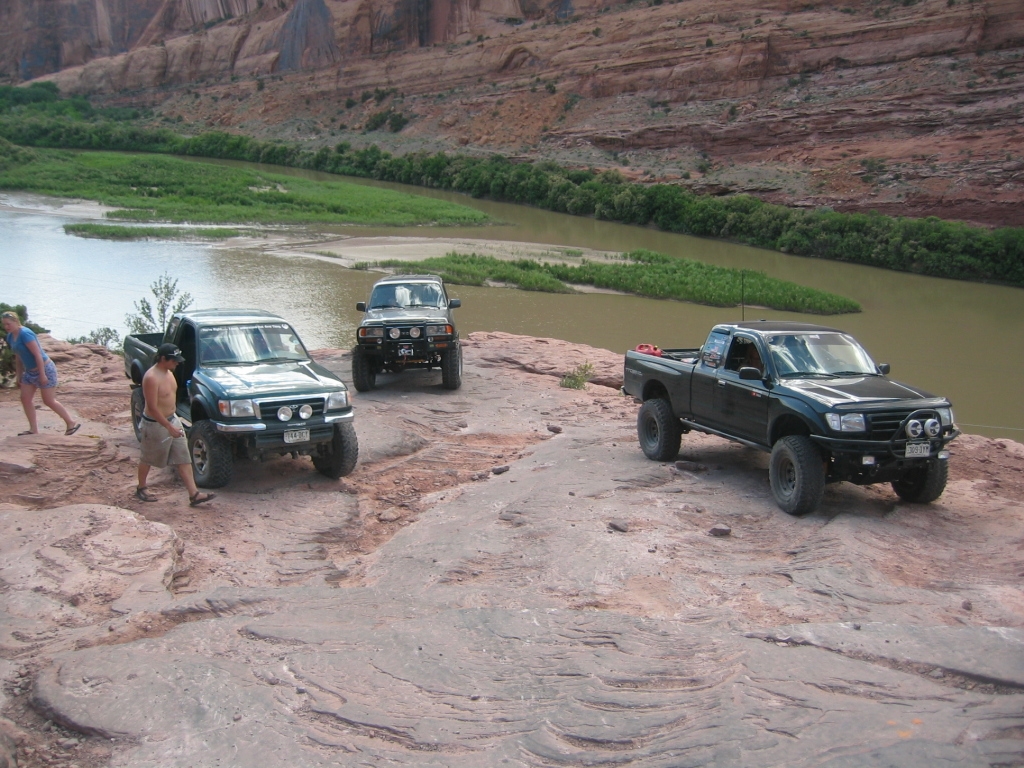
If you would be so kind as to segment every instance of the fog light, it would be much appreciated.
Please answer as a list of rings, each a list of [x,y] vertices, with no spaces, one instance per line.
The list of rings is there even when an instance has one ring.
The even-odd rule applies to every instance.
[[[414,327],[409,330],[410,337],[415,339],[420,337],[421,333],[421,329],[418,327]]]
[[[278,409],[277,414],[278,419],[283,422],[290,420],[293,414],[291,408],[287,406],[283,406]]]
[[[399,339],[401,332],[399,328],[391,328],[388,332],[389,337],[392,339]]]
[[[908,422],[906,426],[906,434],[912,439],[919,439],[923,433],[923,426],[920,421],[915,419]]]
[[[862,465],[868,466],[872,466],[876,464],[876,458],[873,456],[862,456]]]
[[[312,416],[313,412],[313,408],[309,404],[305,404],[300,407],[299,411],[299,415],[301,419],[306,420]]]
[[[925,432],[932,438],[936,437],[940,434],[941,426],[939,420],[933,418],[927,420],[924,425]]]
[[[950,455],[948,450],[943,450],[938,452],[937,457],[940,460],[948,460]]]

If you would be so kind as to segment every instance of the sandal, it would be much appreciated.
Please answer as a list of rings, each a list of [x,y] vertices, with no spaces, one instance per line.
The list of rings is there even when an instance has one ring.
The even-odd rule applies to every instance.
[[[195,507],[213,499],[216,494],[212,493],[204,493],[198,492],[193,496],[189,496],[190,506]]]
[[[70,436],[76,433],[81,427],[81,423],[77,423],[71,427],[67,428],[65,432],[65,436]]]
[[[36,434],[29,430],[25,430],[27,431],[19,432],[17,436],[27,436]]]
[[[136,498],[145,502],[157,502],[157,497],[148,492],[147,487],[137,487],[135,494]]]

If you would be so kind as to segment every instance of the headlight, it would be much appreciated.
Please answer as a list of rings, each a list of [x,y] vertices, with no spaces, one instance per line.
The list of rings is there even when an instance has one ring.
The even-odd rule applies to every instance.
[[[827,413],[826,418],[828,425],[833,431],[850,432],[862,432],[866,430],[866,424],[864,415],[859,413],[842,414],[836,413]]]
[[[937,410],[942,426],[952,426],[955,421],[952,408],[939,408]]]
[[[256,409],[252,399],[245,399],[241,400],[218,400],[218,411],[222,416],[234,418],[256,417]]]
[[[418,327],[412,327],[409,332],[410,338],[416,339],[420,337],[421,333],[421,329]]]
[[[383,338],[383,327],[360,327],[358,333],[361,338]]]
[[[348,393],[347,391],[339,391],[330,394],[327,401],[327,410],[335,410],[347,408],[349,406]]]
[[[392,339],[398,339],[401,333],[400,328],[394,327],[389,329],[388,336]]]
[[[451,335],[452,329],[450,325],[428,325],[426,328],[426,335],[428,336]]]

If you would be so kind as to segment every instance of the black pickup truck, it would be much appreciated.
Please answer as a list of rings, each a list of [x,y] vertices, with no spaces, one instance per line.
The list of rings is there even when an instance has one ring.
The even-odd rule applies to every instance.
[[[774,499],[783,510],[795,516],[813,511],[820,504],[826,482],[847,481],[862,485],[888,482],[904,501],[928,503],[942,494],[948,477],[948,443],[959,434],[949,401],[887,378],[889,364],[876,364],[852,336],[833,328],[791,322],[757,321],[715,325],[702,348],[626,352],[623,391],[643,402],[636,422],[641,449],[652,460],[669,461],[677,456],[683,434],[692,430],[721,436],[770,453],[769,477]]]
[[[369,301],[356,303],[356,310],[365,313],[357,330],[357,342],[352,352],[353,384],[358,391],[365,392],[375,387],[377,375],[385,370],[395,374],[407,369],[441,369],[443,388],[454,390],[461,386],[462,370],[462,351],[452,310],[461,306],[460,299],[449,299],[442,278],[435,275],[403,275],[390,276],[377,281],[372,288]]]
[[[186,424],[195,479],[200,487],[221,487],[230,481],[235,456],[257,460],[271,454],[310,455],[318,472],[335,479],[351,474],[357,462],[358,445],[353,423],[354,414],[346,385],[332,372],[312,361],[295,331],[283,318],[258,310],[217,310],[186,311],[172,316],[164,333],[128,335],[124,343],[125,372],[132,385],[131,410],[137,438],[144,405],[141,383],[145,371],[152,365],[157,346],[165,342],[175,342],[186,358],[174,371],[178,384],[176,413]]]

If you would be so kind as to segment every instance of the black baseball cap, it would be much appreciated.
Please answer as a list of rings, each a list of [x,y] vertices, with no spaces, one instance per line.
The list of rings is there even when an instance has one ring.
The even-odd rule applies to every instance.
[[[174,343],[165,343],[160,346],[157,351],[157,358],[168,359],[172,359],[178,362],[184,362],[185,359],[179,348]]]

